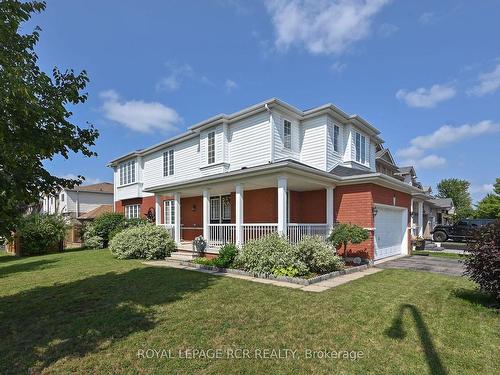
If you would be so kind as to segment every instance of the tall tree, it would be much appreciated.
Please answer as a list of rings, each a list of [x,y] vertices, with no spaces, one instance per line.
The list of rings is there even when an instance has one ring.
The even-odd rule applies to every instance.
[[[500,195],[500,177],[495,179],[497,180],[496,181],[494,185],[494,192],[498,195]]]
[[[471,196],[469,192],[470,183],[467,181],[454,178],[449,179],[444,179],[439,182],[437,186],[438,192],[437,196],[440,198],[451,198],[455,206],[455,214],[457,219],[465,218],[473,215],[472,201]]]
[[[493,187],[493,192],[486,195],[482,200],[478,202],[476,209],[475,217],[481,218],[500,219],[500,178],[496,178],[496,181]]]
[[[41,194],[54,192],[60,187],[71,187],[82,182],[82,177],[75,179],[66,179],[53,176],[44,168],[43,162],[59,155],[68,158],[70,152],[81,153],[89,158],[97,154],[90,149],[99,135],[92,125],[83,128],[71,123],[72,112],[65,107],[85,102],[88,96],[82,92],[89,81],[85,71],[75,75],[73,70],[61,71],[54,67],[50,76],[38,67],[38,57],[34,51],[41,29],[37,26],[31,34],[21,34],[20,29],[22,24],[30,19],[32,14],[45,10],[45,2],[33,1],[1,0],[0,5],[0,236],[9,234],[15,227],[26,206],[38,202]]]

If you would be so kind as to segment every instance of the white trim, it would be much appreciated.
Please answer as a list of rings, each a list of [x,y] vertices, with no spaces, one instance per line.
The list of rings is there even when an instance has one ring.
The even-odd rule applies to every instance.
[[[203,236],[208,242],[209,240],[209,234],[210,212],[210,192],[206,187],[203,191]]]
[[[277,199],[278,209],[278,233],[282,235],[287,235],[287,220],[286,216],[287,210],[287,177],[281,176],[278,179],[278,195]]]
[[[400,254],[395,254],[396,256],[403,255],[401,256],[408,255],[408,213],[408,208],[399,206],[387,205],[386,204],[374,203],[374,206],[377,207],[399,211],[402,213],[401,230],[404,230],[404,232],[401,244],[401,250]],[[377,248],[376,243],[377,245],[376,239],[377,231],[376,233],[376,226],[373,230],[374,260],[378,260],[390,257],[395,256],[394,253],[387,256],[376,256]],[[374,219],[374,225],[375,223],[375,217]]]
[[[174,227],[175,228],[174,233],[174,239],[177,244],[180,244],[181,240],[181,225],[180,221],[181,221],[180,215],[181,207],[181,196],[179,192],[175,192],[174,195],[174,214],[175,218]]]
[[[239,246],[243,243],[243,232],[244,210],[244,192],[242,183],[235,186],[235,215],[236,233],[235,237],[236,241],[236,245]]]

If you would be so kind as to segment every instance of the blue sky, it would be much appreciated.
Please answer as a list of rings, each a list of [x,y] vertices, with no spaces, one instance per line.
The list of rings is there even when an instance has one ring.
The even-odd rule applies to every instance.
[[[500,176],[500,45],[497,37],[500,33],[500,4],[496,1],[400,1],[374,0],[302,1],[280,0],[258,1],[221,0],[205,1],[139,1],[49,0],[46,12],[35,16],[24,29],[29,32],[37,24],[43,29],[37,50],[42,68],[48,70],[54,66],[87,70],[90,78],[88,102],[74,108],[74,121],[80,124],[93,123],[101,133],[95,149],[100,156],[90,159],[75,154],[68,160],[56,159],[46,164],[51,172],[61,176],[83,174],[89,182],[111,181],[112,173],[106,165],[109,160],[133,150],[151,145],[178,133],[195,123],[221,112],[229,113],[271,97],[277,97],[303,109],[331,102],[348,112],[361,115],[381,130],[382,136],[400,164],[415,163],[420,182],[434,186],[440,179],[451,177],[465,178],[471,182],[473,197],[477,200],[490,189],[495,178]]]

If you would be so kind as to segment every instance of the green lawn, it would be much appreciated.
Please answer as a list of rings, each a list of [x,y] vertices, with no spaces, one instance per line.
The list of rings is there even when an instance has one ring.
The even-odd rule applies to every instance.
[[[144,267],[137,261],[117,261],[105,250],[90,250],[19,259],[0,254],[0,373],[181,373],[247,373],[256,374],[341,373],[440,374],[494,374],[500,372],[500,317],[494,309],[487,307],[491,301],[476,293],[472,283],[462,278],[402,270],[386,270],[321,293],[311,293],[236,279],[174,269]],[[219,349],[248,349],[253,356],[256,349],[296,349],[300,359],[184,359],[176,357],[178,349],[213,349]],[[363,352],[363,359],[304,359],[305,349]],[[138,349],[171,350],[172,358],[145,359],[137,357]]]

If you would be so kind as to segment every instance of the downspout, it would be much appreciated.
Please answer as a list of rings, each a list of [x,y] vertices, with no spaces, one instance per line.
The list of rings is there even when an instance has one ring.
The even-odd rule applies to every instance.
[[[267,103],[264,106],[268,113],[269,113],[270,131],[270,163],[274,163],[274,153],[275,155],[274,148],[275,148],[274,141],[274,121],[272,116],[272,112]]]

